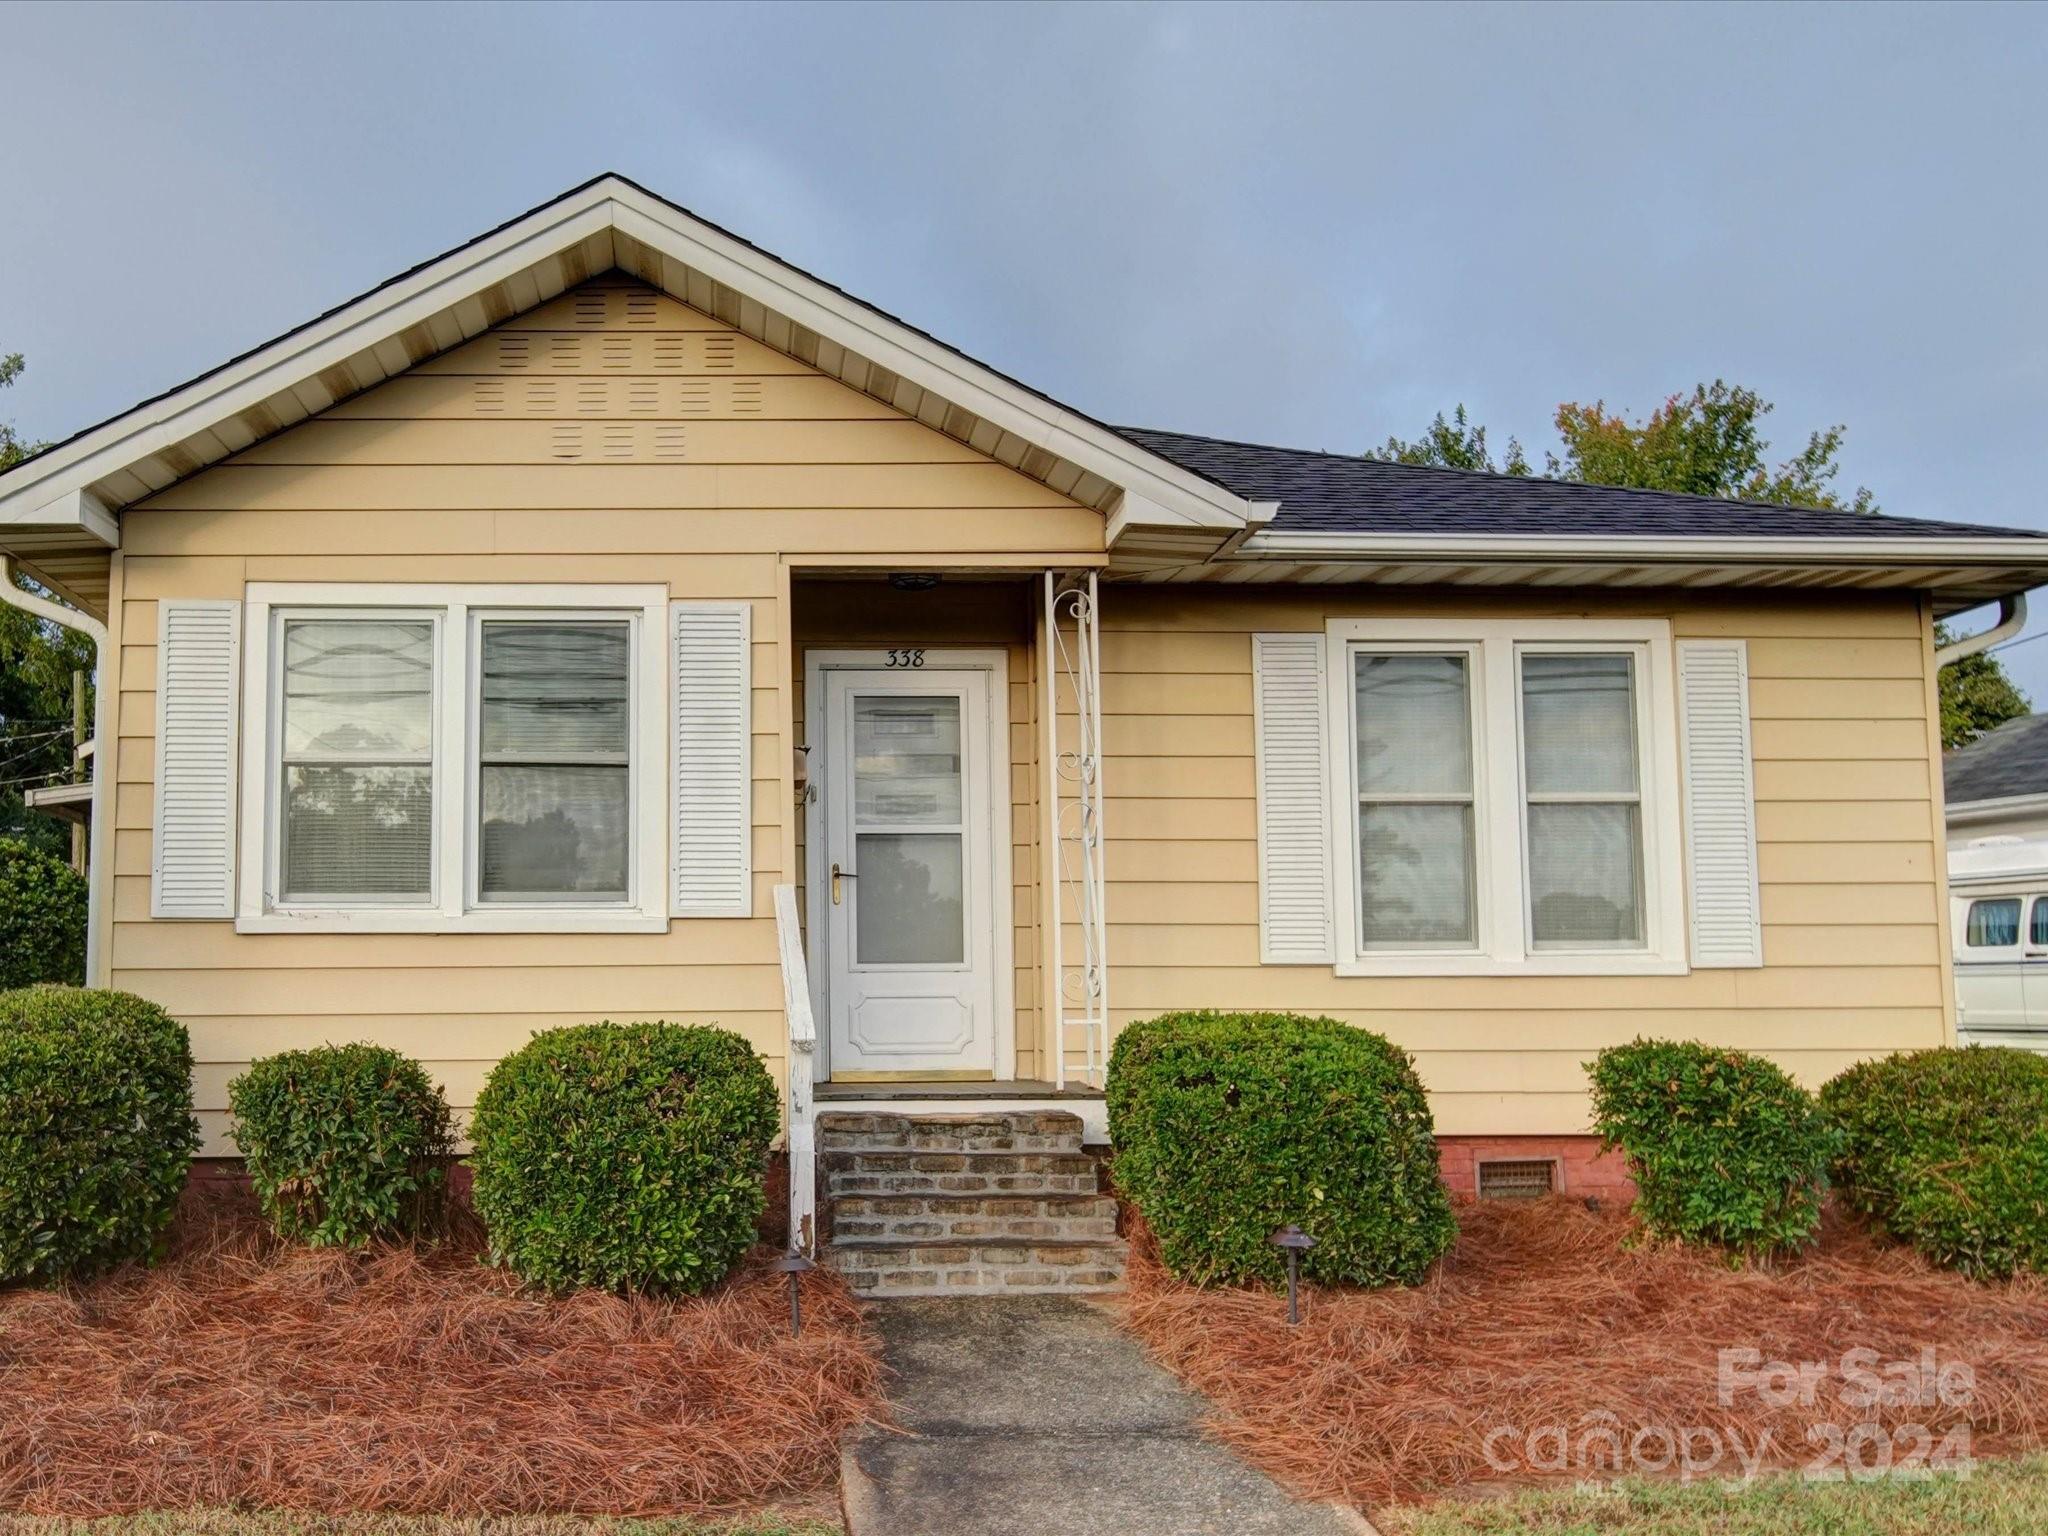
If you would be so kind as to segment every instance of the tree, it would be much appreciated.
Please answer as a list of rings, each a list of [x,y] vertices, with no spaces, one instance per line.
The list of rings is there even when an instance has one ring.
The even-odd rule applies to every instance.
[[[1845,500],[1836,487],[1846,429],[1841,423],[1810,433],[1803,449],[1773,466],[1761,423],[1774,407],[1754,391],[1718,380],[1667,398],[1647,419],[1636,423],[1607,410],[1603,401],[1561,403],[1553,418],[1564,452],[1546,454],[1546,475],[1559,480],[1877,514],[1879,509],[1871,490],[1860,486]],[[2030,712],[2030,704],[1993,655],[1980,653],[1940,669],[1938,684],[1944,748],[1959,747],[2004,721]],[[1495,468],[1486,452],[1486,428],[1469,423],[1462,403],[1448,423],[1440,412],[1424,436],[1410,443],[1393,437],[1366,457],[1384,461],[1493,472]],[[1519,444],[1510,438],[1508,460],[1499,473],[1529,474]],[[1937,644],[1948,637],[1938,628]]]
[[[1408,442],[1391,435],[1380,449],[1367,451],[1363,456],[1378,461],[1525,477],[1532,473],[1519,442],[1510,437],[1503,464],[1496,467],[1488,450],[1486,428],[1469,424],[1465,405],[1457,404],[1450,422],[1440,411],[1422,437]]]
[[[68,780],[72,770],[71,677],[74,670],[92,672],[92,645],[77,633],[42,621],[11,606],[0,605],[0,835],[17,837],[44,851],[62,856],[69,850],[69,832],[51,817],[27,811],[22,797],[26,788]],[[25,441],[8,422],[0,421],[0,472],[31,455],[40,445]],[[25,370],[21,354],[0,355],[0,389],[12,385]],[[28,579],[17,575],[17,585],[41,596],[51,595]]]
[[[1959,749],[2008,720],[2032,713],[2029,701],[2007,675],[1998,659],[1989,652],[1980,652],[1943,666],[1937,678],[1943,749]],[[1951,638],[1945,626],[1936,625],[1935,643],[1940,646]]]
[[[1720,381],[1697,385],[1691,395],[1674,394],[1640,424],[1607,412],[1603,402],[1560,404],[1554,419],[1565,453],[1547,455],[1547,471],[1552,478],[1597,484],[1863,512],[1878,511],[1872,492],[1860,486],[1846,503],[1834,488],[1846,428],[1840,424],[1811,433],[1803,450],[1772,468],[1760,423],[1774,408],[1754,391]]]

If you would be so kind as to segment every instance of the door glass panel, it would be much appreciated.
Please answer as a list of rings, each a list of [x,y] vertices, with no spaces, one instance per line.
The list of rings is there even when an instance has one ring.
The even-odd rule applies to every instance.
[[[2030,944],[2037,947],[2048,947],[2048,897],[2035,897],[2031,911],[2030,936]]]
[[[959,825],[962,819],[962,750],[960,701],[957,696],[859,695],[853,699],[855,809],[857,825]],[[867,879],[865,863],[859,873]]]
[[[857,957],[860,964],[960,964],[965,960],[962,837],[960,833],[863,833],[855,837],[858,884],[856,896]]]

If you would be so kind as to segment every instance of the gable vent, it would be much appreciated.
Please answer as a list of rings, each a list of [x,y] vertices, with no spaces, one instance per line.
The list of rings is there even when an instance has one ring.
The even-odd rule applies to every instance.
[[[558,402],[558,390],[557,381],[550,379],[529,380],[524,387],[528,412],[540,415],[552,414],[556,410]]]
[[[681,423],[657,423],[654,428],[654,458],[668,461],[681,461],[687,457],[687,428]]]
[[[1551,1159],[1509,1159],[1505,1160],[1480,1160],[1476,1166],[1476,1185],[1479,1198],[1489,1200],[1535,1200],[1554,1193],[1556,1180],[1556,1164]]]
[[[634,424],[625,422],[605,423],[601,430],[601,451],[604,458],[614,460],[630,459],[634,453],[634,446],[637,429]]]
[[[552,423],[550,442],[550,454],[557,459],[573,460],[581,457],[583,453],[583,428],[573,420]]]
[[[679,334],[664,334],[653,337],[653,352],[652,365],[656,371],[676,372],[682,369],[686,362],[686,337]]]
[[[514,371],[524,370],[532,366],[531,338],[526,333],[506,332],[499,334],[497,341],[498,366],[501,370]]]
[[[632,414],[651,415],[657,411],[659,402],[657,381],[647,378],[635,378],[627,384],[627,408]]]
[[[506,408],[506,388],[503,380],[479,379],[472,382],[472,402],[474,411],[479,414],[502,414]]]
[[[709,415],[711,410],[711,383],[701,380],[683,380],[678,385],[678,409],[683,415]]]
[[[573,309],[574,323],[580,326],[602,326],[607,319],[608,295],[603,289],[583,289],[575,295]]]
[[[704,338],[704,366],[708,369],[730,370],[736,366],[737,336],[731,333],[713,333]]]
[[[758,379],[734,380],[730,387],[731,410],[736,414],[759,414],[762,409],[762,384]]]
[[[583,350],[583,338],[574,334],[558,334],[549,338],[549,365],[558,371],[573,372],[579,371]]]
[[[658,317],[658,297],[654,291],[646,289],[635,289],[626,294],[626,324],[637,326],[652,326]]]
[[[611,371],[624,371],[632,367],[633,345],[632,338],[622,335],[608,335],[603,340],[601,350],[601,367]]]
[[[609,402],[610,391],[606,380],[579,380],[576,387],[576,411],[581,415],[605,415]]]

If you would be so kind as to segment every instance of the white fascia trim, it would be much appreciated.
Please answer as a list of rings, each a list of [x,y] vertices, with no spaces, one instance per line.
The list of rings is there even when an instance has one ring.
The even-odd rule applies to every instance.
[[[139,407],[30,465],[30,474],[0,499],[0,519],[8,519],[24,503],[89,485],[260,402],[551,256],[611,227],[609,197],[594,188],[575,202],[553,205],[490,238],[463,248],[420,272],[364,297],[336,314],[274,342],[248,358],[149,405]]]
[[[1946,806],[1946,820],[1951,826],[1964,825],[2039,812],[2048,812],[2048,792],[1964,802],[1952,802]]]
[[[1579,558],[1597,563],[1768,564],[1865,564],[1876,566],[2034,565],[2048,571],[2048,539],[2020,537],[1927,537],[1809,538],[1617,537],[1384,533],[1380,534],[1321,531],[1265,532],[1255,533],[1238,551],[1243,558],[1440,562],[1481,557],[1495,560],[1540,562]]]
[[[622,180],[606,177],[574,197],[553,203],[229,367],[148,406],[140,407],[34,463],[24,478],[0,495],[0,522],[67,492],[83,488],[369,348],[556,253],[614,228],[988,421],[1164,507],[1197,526],[1239,528],[1252,516],[1247,501],[976,364],[767,255],[682,214]]]
[[[1235,528],[1252,519],[1248,501],[1027,390],[769,256],[685,216],[628,184],[611,182],[616,227],[623,234],[687,264],[795,322],[1012,433],[1172,511],[1177,520],[1205,527]]]

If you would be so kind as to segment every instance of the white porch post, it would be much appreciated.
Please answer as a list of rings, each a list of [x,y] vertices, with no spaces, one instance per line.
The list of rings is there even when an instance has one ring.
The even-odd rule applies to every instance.
[[[1047,863],[1055,885],[1049,941],[1055,1086],[1063,1089],[1067,1080],[1070,1030],[1080,1028],[1083,1080],[1100,1087],[1106,1071],[1109,1030],[1105,905],[1106,883],[1102,814],[1099,589],[1097,574],[1091,570],[1077,583],[1063,585],[1059,572],[1048,570],[1044,576],[1046,657],[1043,664],[1047,731],[1046,790],[1053,844]],[[1065,935],[1067,902],[1070,895],[1079,920],[1080,956],[1069,965]],[[1062,720],[1058,684],[1064,677],[1073,698],[1071,725]]]

